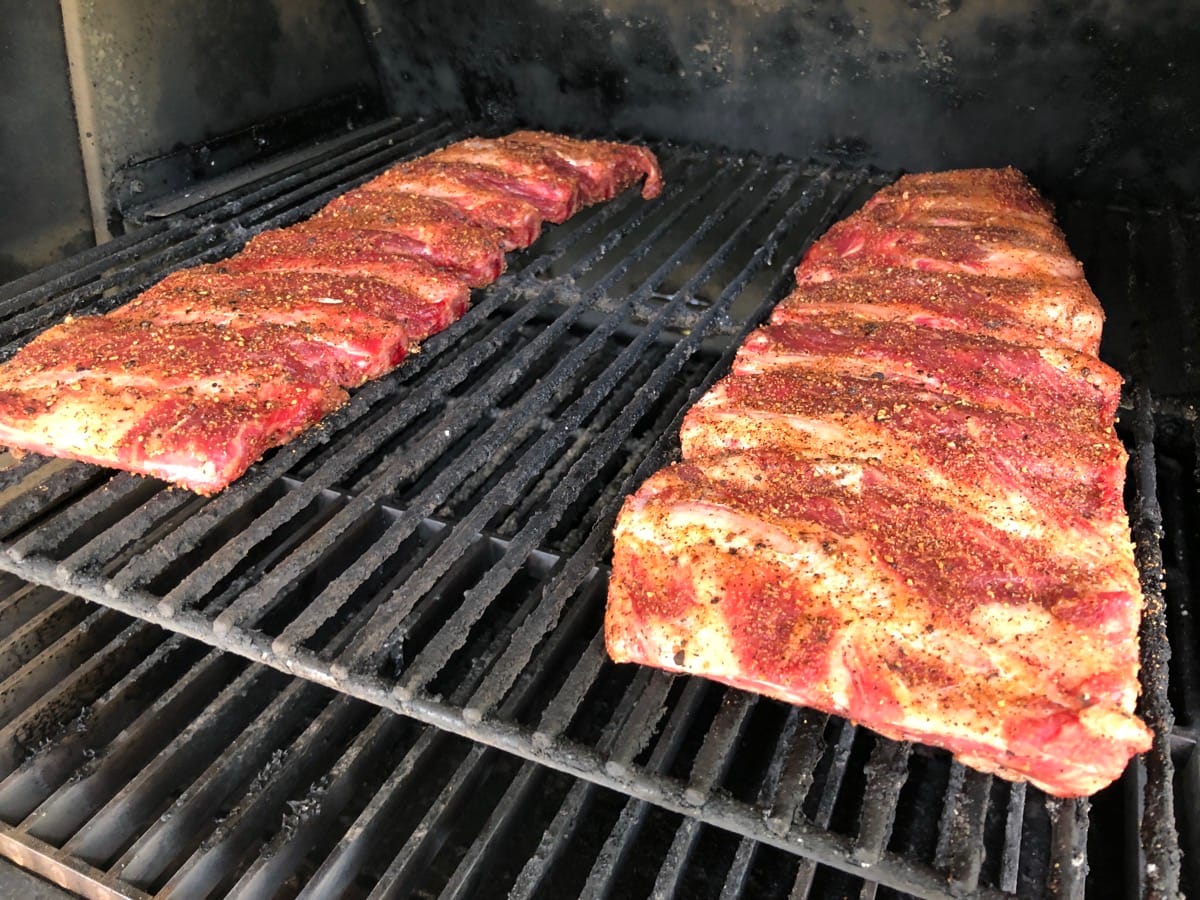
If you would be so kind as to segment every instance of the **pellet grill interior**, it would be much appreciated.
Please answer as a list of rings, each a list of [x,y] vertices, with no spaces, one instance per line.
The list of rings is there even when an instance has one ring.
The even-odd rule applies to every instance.
[[[552,227],[490,287],[475,291],[470,312],[390,375],[356,390],[350,403],[211,499],[99,466],[0,456],[0,855],[84,896],[609,897],[1165,897],[1200,895],[1200,633],[1195,622],[1200,565],[1200,209],[1196,207],[1200,22],[1170,3],[1010,6],[987,12],[957,3],[707,4],[704,16],[670,3],[397,4],[375,0],[218,5],[61,2],[9,15],[21,30],[7,57],[0,175],[9,213],[1,227],[0,360],[65,315],[112,310],[172,270],[229,256],[257,232],[298,221],[387,166],[462,138],[526,125],[648,144],[662,160],[667,190],[649,204],[630,193]],[[793,267],[811,241],[904,169],[1015,164],[1045,192],[1107,315],[1101,356],[1125,377],[1118,432],[1131,452],[1127,498],[1145,597],[1140,712],[1157,738],[1116,784],[1088,800],[1064,801],[959,766],[943,751],[885,740],[852,723],[710,683],[607,662],[601,630],[613,520],[624,496],[678,452],[677,429],[685,408],[728,369],[735,348],[790,288]],[[51,63],[65,42],[59,86]]]
[[[890,177],[864,170],[656,143],[669,188],[651,204],[630,196],[552,229],[476,299],[468,315],[391,376],[362,388],[325,426],[272,454],[228,490],[208,500],[140,477],[30,455],[2,472],[0,567],[32,584],[10,590],[4,776],[0,789],[7,854],[47,873],[67,871],[120,893],[307,890],[406,895],[422,877],[433,895],[636,895],[676,889],[688,896],[961,895],[991,896],[1169,894],[1191,871],[1179,845],[1196,831],[1195,652],[1168,655],[1166,633],[1182,648],[1197,646],[1187,604],[1195,573],[1196,415],[1171,371],[1171,354],[1193,352],[1170,334],[1155,334],[1148,304],[1187,304],[1200,222],[1180,213],[1065,205],[1059,215],[1110,316],[1105,355],[1129,377],[1120,428],[1133,453],[1129,498],[1151,610],[1144,631],[1143,713],[1160,731],[1157,746],[1119,784],[1090,801],[1059,801],[952,764],[946,754],[877,738],[849,723],[704,682],[607,662],[600,633],[610,526],[624,493],[673,453],[678,417],[696,391],[721,375],[742,336],[786,290],[790,271],[808,243]],[[71,313],[114,307],[171,268],[227,255],[256,231],[295,220],[385,165],[489,126],[436,120],[383,123],[285,170],[160,219],[148,209],[149,226],[5,291],[3,329],[9,353],[32,331]],[[325,825],[368,822],[332,848]],[[439,775],[413,779],[428,755]]]

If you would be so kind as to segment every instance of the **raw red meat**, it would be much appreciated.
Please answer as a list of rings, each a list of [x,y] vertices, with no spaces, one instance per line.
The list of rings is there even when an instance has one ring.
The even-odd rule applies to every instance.
[[[839,264],[848,259],[864,270],[896,266],[931,272],[963,273],[1008,278],[1082,279],[1082,269],[1062,242],[1027,230],[996,225],[972,227],[916,225],[886,225],[875,221],[868,215],[844,220],[834,225],[820,242],[812,247],[797,270],[797,281],[823,281],[835,276]]]
[[[243,330],[206,325],[163,325],[108,316],[77,319],[48,330],[5,365],[0,390],[0,443],[14,450],[46,453],[157,476],[201,493],[214,493],[242,474],[265,450],[291,439],[345,401],[347,395],[336,383],[349,377],[345,360],[295,336],[292,329],[266,324]]]
[[[866,203],[860,212],[881,223],[939,225],[984,226],[993,224],[1030,229],[1040,234],[1062,236],[1053,220],[1051,207],[1032,187],[1020,172],[1012,168],[955,170],[950,172],[911,174],[880,190]]]
[[[160,323],[136,315],[128,317],[109,315],[76,318],[50,329],[23,348],[6,366],[5,385],[65,387],[90,379],[101,379],[114,385],[231,395],[269,379],[335,385],[354,377],[347,357],[323,342],[313,341],[293,327],[249,321],[243,327],[218,325],[206,322]]]
[[[339,384],[349,388],[387,373],[402,361],[408,350],[430,333],[424,308],[395,288],[372,279],[325,275],[287,275],[280,273],[223,274],[217,266],[202,266],[177,272],[108,316],[108,320],[149,322],[161,325],[184,323],[204,323],[241,330],[263,324],[290,328],[307,343],[313,343],[341,359],[348,377]]]
[[[803,315],[809,305],[841,304],[872,308],[872,314],[888,314],[933,328],[987,335],[1019,343],[1061,345],[1092,354],[1098,351],[1103,320],[1101,306],[1083,279],[1001,278],[961,273],[928,273],[898,268],[864,271],[858,263],[844,262],[836,267],[826,267],[828,280],[800,285],[777,305],[771,317],[774,322],[788,321],[793,315]]]
[[[1148,731],[1131,712],[1136,698],[1138,591],[1132,565],[1060,556],[1055,548],[1006,534],[938,497],[924,497],[924,485],[905,469],[840,459],[805,458],[759,450],[688,460],[656,474],[628,501],[618,521],[606,629],[612,657],[705,676],[778,698],[844,715],[892,738],[929,742],[948,749],[969,765],[1066,795],[1090,794],[1119,776],[1131,754],[1148,747]]]
[[[361,186],[361,191],[398,192],[411,195],[435,198],[451,205],[472,222],[500,230],[505,250],[525,248],[533,243],[540,234],[542,217],[536,206],[503,190],[472,182],[461,173],[472,171],[470,166],[424,163],[416,166],[405,165],[394,167]]]
[[[1073,544],[1109,554],[1114,539],[1127,537],[1128,526],[1121,500],[1126,452],[1114,434],[1080,428],[1077,416],[1065,411],[1044,418],[1026,417],[977,406],[948,394],[932,392],[894,378],[856,378],[780,369],[760,375],[735,375],[721,381],[688,411],[680,433],[685,459],[758,448],[780,449],[804,458],[839,458],[915,470],[926,484],[925,494],[942,493],[1013,533],[1061,543],[1065,552],[1074,553]]]
[[[948,749],[967,764],[1065,796],[1091,794],[1118,778],[1132,754],[1148,749],[1151,733],[1135,715],[1141,594],[1123,501],[1126,452],[1112,428],[1121,378],[1093,356],[1103,316],[1040,198],[1017,172],[1003,170],[906,177],[816,242],[797,271],[799,286],[742,345],[729,374],[688,410],[680,433],[684,461],[654,475],[627,501],[617,521],[605,632],[611,657],[699,675],[852,718],[891,738],[923,741]]]
[[[457,164],[464,166],[457,172],[474,183],[501,189],[534,205],[545,219],[558,224],[576,213],[583,205],[579,176],[574,169],[559,159],[540,152],[518,147],[508,147],[496,140],[473,138],[458,142],[435,152],[413,166],[418,170],[422,165]]]
[[[334,199],[316,215],[291,229],[300,233],[332,231],[336,236],[354,231],[353,240],[360,245],[399,255],[419,257],[458,274],[471,286],[481,286],[492,283],[505,269],[500,231],[469,222],[451,205],[435,199],[402,194],[388,194],[371,191],[354,191]]]
[[[984,407],[1046,418],[1070,415],[1085,428],[1105,427],[1112,422],[1120,397],[1121,377],[1097,358],[1061,347],[1037,347],[954,330],[930,328],[924,321],[900,320],[892,309],[861,305],[824,304],[797,307],[784,322],[759,329],[745,340],[733,365],[736,374],[757,374],[770,371],[811,372],[815,375],[833,374],[892,380],[943,393]]]
[[[662,174],[654,155],[646,148],[604,141],[586,141],[544,132],[524,131],[511,134],[498,140],[504,147],[516,147],[536,154],[553,156],[570,166],[579,176],[582,203],[587,204],[608,200],[644,178],[642,196],[646,199],[657,197],[662,191]]]
[[[372,190],[409,190],[408,185],[433,181],[443,183],[448,191],[451,183],[465,189],[479,191],[482,196],[493,197],[497,195],[529,205],[534,208],[539,218],[555,223],[561,223],[579,210],[580,204],[576,183],[572,182],[555,187],[539,186],[533,179],[520,177],[495,166],[435,159],[425,157],[383,173],[363,187]]]
[[[422,338],[445,328],[466,312],[471,290],[461,278],[422,259],[395,255],[373,247],[363,247],[358,233],[323,231],[304,233],[285,229],[263,233],[251,240],[240,254],[215,265],[220,271],[231,273],[287,273],[283,280],[288,283],[304,281],[308,275],[322,274],[365,277],[373,282],[382,282],[398,290],[397,300],[406,316],[424,323]]]

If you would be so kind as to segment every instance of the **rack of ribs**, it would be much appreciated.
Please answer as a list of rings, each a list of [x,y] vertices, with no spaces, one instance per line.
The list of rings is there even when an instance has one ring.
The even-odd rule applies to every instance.
[[[503,139],[473,138],[397,166],[333,200],[305,222],[258,235],[230,260],[176,271],[109,315],[71,318],[39,335],[0,368],[0,445],[14,451],[65,457],[154,476],[206,495],[224,489],[267,451],[290,440],[347,401],[347,391],[392,370],[425,339],[453,324],[467,310],[471,289],[491,283],[505,270],[505,251],[524,248],[539,237],[543,220],[557,222],[644,179],[643,196],[650,199],[661,191],[661,174],[655,157],[642,147],[523,131]]]
[[[682,461],[657,472],[626,502],[616,522],[605,636],[611,658],[705,677],[853,719],[885,736],[946,748],[968,765],[1063,796],[1089,795],[1117,779],[1133,754],[1149,749],[1150,732],[1136,716],[1139,620],[1143,604],[1122,497],[1127,455],[1113,428],[1121,377],[1095,356],[1103,313],[1042,200],[1019,173],[1007,168],[904,176],[812,246],[796,271],[797,287],[741,346],[729,373],[691,408],[681,428]]]

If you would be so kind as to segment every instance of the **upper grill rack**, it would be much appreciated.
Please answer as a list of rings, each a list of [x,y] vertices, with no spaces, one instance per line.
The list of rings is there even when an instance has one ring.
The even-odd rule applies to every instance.
[[[366,386],[320,427],[270,455],[222,495],[204,500],[149,480],[30,456],[0,474],[1,567],[445,729],[899,889],[923,895],[1080,894],[1085,884],[1089,804],[1059,802],[952,765],[947,756],[878,739],[836,719],[801,712],[713,685],[607,663],[600,633],[609,533],[621,498],[672,455],[681,411],[724,370],[740,339],[787,289],[792,267],[810,241],[882,182],[866,172],[660,147],[668,187],[662,200],[647,204],[629,194],[552,229],[493,286],[475,294],[473,310],[390,376]],[[1105,355],[1127,373],[1137,374],[1124,433],[1134,450],[1133,511],[1150,611],[1144,637],[1144,712],[1161,732],[1155,750],[1131,770],[1127,812],[1147,863],[1122,873],[1131,888],[1170,896],[1181,872],[1173,811],[1173,758],[1193,758],[1194,734],[1173,724],[1167,681],[1154,402],[1159,369],[1146,364],[1141,303],[1157,270],[1146,264],[1147,235],[1163,228],[1185,250],[1196,243],[1195,223],[1176,216],[1124,216],[1115,232],[1068,208],[1064,224],[1112,318]],[[225,256],[256,231],[295,221],[388,163],[463,136],[467,130],[440,122],[377,128],[364,143],[155,224],[17,294],[0,294],[0,336],[10,353],[31,332],[74,310],[112,309],[172,268]],[[1166,569],[1168,599],[1187,604],[1177,565]],[[1185,254],[1168,258],[1177,285]],[[349,626],[355,641],[332,642]]]

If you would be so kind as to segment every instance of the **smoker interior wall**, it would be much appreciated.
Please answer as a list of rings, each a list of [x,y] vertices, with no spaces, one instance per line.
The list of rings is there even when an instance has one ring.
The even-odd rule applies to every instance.
[[[93,244],[90,213],[71,98],[60,14],[57,3],[31,3],[26,0],[0,0],[0,91],[0,239],[0,284]]]
[[[65,256],[106,237],[115,220],[119,176],[133,161],[170,157],[165,164],[139,171],[147,195],[172,191],[205,176],[287,148],[286,141],[305,142],[345,121],[338,98],[374,98],[373,109],[362,114],[379,116],[378,82],[360,23],[345,0],[269,0],[262,2],[167,0],[117,0],[101,3],[78,0],[39,3],[0,1],[0,209],[0,283]],[[207,154],[205,142],[276,119],[283,122]],[[331,122],[301,111],[328,109]]]
[[[1195,154],[1200,104],[1200,16],[1193,5],[1159,0],[1136,2],[1013,0],[1002,5],[957,0],[838,0],[794,4],[785,0],[674,2],[655,0],[489,0],[483,4],[469,0],[364,0],[369,31],[395,111],[428,113],[459,109],[494,117],[504,115],[549,128],[659,136],[797,156],[831,156],[890,169],[1013,164],[1032,172],[1043,185],[1107,197],[1124,192],[1159,201],[1190,196],[1200,187],[1200,155]]]
[[[87,75],[76,104],[90,103],[99,128],[83,143],[97,152],[106,177],[129,159],[160,154],[179,144],[192,144],[244,127],[375,80],[359,28],[347,5],[339,0],[271,0],[251,4],[226,0],[198,4],[189,0],[121,0],[115,3],[93,4],[72,0],[65,5],[65,28],[78,31],[81,58],[72,61]]]

